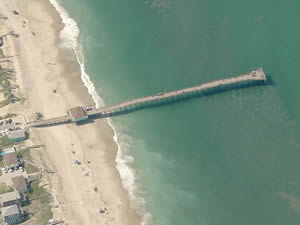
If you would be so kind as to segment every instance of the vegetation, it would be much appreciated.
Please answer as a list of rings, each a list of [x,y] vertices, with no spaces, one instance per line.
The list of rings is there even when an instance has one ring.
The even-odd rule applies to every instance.
[[[0,137],[0,148],[2,148],[8,146],[13,145],[13,141],[7,138],[9,137],[5,136],[4,137]]]
[[[17,154],[18,158],[22,158],[29,161],[33,161],[32,160],[30,153],[30,149],[28,148],[24,148],[26,149],[23,149],[17,152]]]
[[[43,118],[43,114],[40,112],[36,112],[36,120],[41,120]]]
[[[1,194],[13,191],[14,189],[11,187],[6,185],[6,183],[2,182],[0,184],[0,194]]]
[[[4,68],[0,65],[0,92],[2,92],[5,99],[4,100],[0,102],[0,107],[2,107],[14,102],[22,100],[20,98],[16,97],[14,93],[13,92],[14,87],[11,84],[11,80],[15,80],[15,71],[14,69]],[[2,49],[0,52],[0,58],[5,59],[7,58],[3,53]]]
[[[39,169],[36,167],[30,164],[25,162],[24,165],[24,169],[26,170],[27,174],[30,174],[39,172]]]
[[[29,175],[29,179],[30,183],[28,190],[25,194],[26,201],[23,203],[22,208],[26,214],[24,224],[37,225],[46,224],[49,219],[54,218],[51,209],[51,200],[52,202],[51,196],[47,191],[41,184],[41,174],[36,174],[34,175]],[[33,173],[39,172],[39,170],[33,163],[33,159],[31,153],[31,148],[26,148],[19,150],[17,154],[19,158],[23,158],[24,162],[25,169],[28,174]]]
[[[3,53],[3,51],[4,50],[0,49],[0,58],[4,58],[5,57]]]
[[[13,113],[8,113],[3,116],[0,116],[0,120],[11,118],[17,116],[17,114]]]
[[[29,148],[27,148],[22,150],[17,153],[18,158],[23,159],[25,163],[24,164],[24,168],[28,174],[35,173],[39,172],[39,169],[32,164],[33,163]]]
[[[41,178],[41,174],[38,174],[34,175],[28,175],[28,179],[31,181],[34,181],[42,179]]]
[[[33,212],[34,219],[33,221],[32,219],[30,224],[42,225],[40,224],[46,224],[48,220],[52,218],[53,216],[50,203],[51,203],[51,197],[43,186],[40,185],[40,181],[39,180],[31,181],[28,191],[25,195],[27,200],[27,205],[23,208],[28,212]]]

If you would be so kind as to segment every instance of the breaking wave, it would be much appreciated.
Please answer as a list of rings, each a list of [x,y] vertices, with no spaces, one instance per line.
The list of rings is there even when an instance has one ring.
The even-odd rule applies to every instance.
[[[58,0],[49,0],[52,5],[53,5],[60,15],[62,22],[65,26],[60,33],[60,42],[59,47],[64,48],[73,49],[74,51],[81,69],[81,78],[88,91],[96,105],[97,108],[105,105],[103,101],[98,94],[95,87],[86,71],[84,59],[79,39],[80,30],[76,22],[72,19],[64,8],[59,4]],[[107,121],[114,133],[113,139],[116,144],[118,149],[115,161],[116,161],[116,166],[121,178],[123,187],[127,190],[129,195],[130,201],[132,205],[137,212],[142,218],[142,225],[147,225],[151,217],[151,214],[145,210],[145,201],[143,198],[136,195],[137,191],[136,184],[136,173],[130,165],[134,159],[133,157],[123,152],[120,145],[118,135],[115,128],[112,124],[112,120],[108,118]]]

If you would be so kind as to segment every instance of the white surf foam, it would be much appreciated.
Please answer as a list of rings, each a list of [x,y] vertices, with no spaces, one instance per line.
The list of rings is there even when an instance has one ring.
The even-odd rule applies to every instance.
[[[138,189],[137,191],[136,177],[137,177],[135,172],[133,168],[130,166],[134,160],[134,159],[131,155],[126,154],[122,151],[118,136],[114,126],[112,125],[111,121],[112,120],[108,118],[107,120],[109,124],[112,128],[114,132],[114,134],[113,138],[118,148],[116,160],[116,166],[119,172],[121,178],[123,187],[127,190],[131,201],[132,206],[142,218],[142,220],[141,225],[144,225],[149,224],[150,221],[152,216],[150,213],[145,210],[145,200],[141,197],[136,194],[140,191]]]
[[[59,4],[58,0],[49,0],[61,16],[63,24],[65,25],[63,29],[60,33],[60,38],[61,40],[60,47],[74,50],[79,64],[81,69],[81,78],[84,84],[87,88],[89,93],[92,97],[95,103],[97,108],[105,105],[103,101],[98,94],[95,87],[90,78],[86,72],[83,54],[82,49],[80,45],[79,38],[80,31],[78,26],[76,22],[72,19],[64,8]],[[141,225],[147,225],[151,217],[151,214],[145,210],[145,201],[143,198],[136,195],[137,191],[136,184],[136,174],[130,165],[134,159],[133,157],[123,152],[120,145],[118,136],[115,128],[112,124],[111,119],[107,119],[108,123],[113,130],[114,134],[113,138],[118,148],[117,153],[116,160],[116,166],[121,178],[123,187],[127,190],[129,195],[132,206],[142,218],[142,222]]]
[[[86,71],[85,67],[84,58],[82,55],[81,47],[79,41],[79,37],[80,31],[78,26],[76,22],[71,18],[69,16],[65,9],[59,4],[57,0],[50,0],[50,2],[55,8],[59,13],[62,19],[63,24],[65,25],[63,29],[60,33],[60,39],[61,41],[59,45],[60,47],[65,48],[73,49],[74,50],[81,69],[81,78],[84,84],[87,88],[89,93],[92,97],[96,105],[96,107],[102,106],[105,104],[104,103],[98,94],[94,85],[91,81]]]

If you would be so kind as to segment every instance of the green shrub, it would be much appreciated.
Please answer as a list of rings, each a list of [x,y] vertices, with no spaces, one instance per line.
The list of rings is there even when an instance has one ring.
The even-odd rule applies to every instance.
[[[43,114],[40,112],[36,112],[36,120],[41,120],[43,118]]]

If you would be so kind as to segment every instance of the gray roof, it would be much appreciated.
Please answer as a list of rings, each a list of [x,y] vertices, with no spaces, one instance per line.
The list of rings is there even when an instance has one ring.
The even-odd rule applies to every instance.
[[[2,152],[0,152],[0,155],[3,156],[7,154],[15,152],[15,147],[10,147],[6,148],[2,149],[1,148]]]
[[[3,157],[4,161],[7,166],[13,165],[13,166],[18,164],[18,161],[17,156],[15,152],[13,152],[11,153],[5,154]]]
[[[9,147],[1,149],[3,152],[15,152],[15,148],[16,147],[12,146],[10,147]]]
[[[77,107],[76,107],[69,109],[69,111],[71,115],[75,120],[78,119],[85,118],[87,116],[83,108],[79,106]]]
[[[13,132],[9,133],[8,138],[10,139],[25,138],[25,132],[22,128],[21,130],[11,131]]]
[[[12,177],[12,181],[15,188],[17,190],[23,192],[21,191],[26,191],[27,189],[27,185],[24,177],[22,175],[20,176]]]
[[[14,205],[10,206],[1,208],[2,217],[10,216],[14,215],[19,214],[19,210],[17,206],[18,205]]]
[[[0,199],[1,203],[10,201],[17,200],[21,199],[20,195],[18,191],[15,191],[6,193],[0,195]]]

